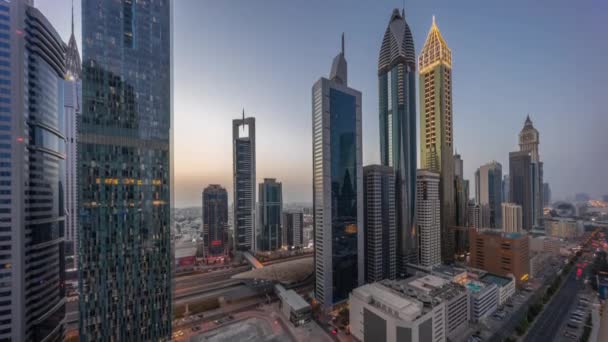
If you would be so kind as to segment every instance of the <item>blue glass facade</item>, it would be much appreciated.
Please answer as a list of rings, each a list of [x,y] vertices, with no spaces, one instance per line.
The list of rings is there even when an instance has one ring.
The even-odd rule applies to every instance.
[[[272,179],[265,179],[264,182],[259,184],[259,213],[258,213],[260,233],[257,237],[257,246],[259,251],[274,251],[281,248],[282,246],[282,184]]]
[[[339,302],[348,298],[349,293],[358,286],[357,243],[357,233],[359,229],[357,222],[357,155],[356,98],[331,87],[330,92],[330,124],[331,130],[330,134],[331,148],[331,192],[332,214],[332,265],[334,290],[333,295],[334,302]]]
[[[83,49],[82,110],[78,143],[79,205],[79,328],[81,341],[165,341],[170,339],[172,315],[171,192],[171,139],[170,132],[172,119],[171,86],[171,4],[169,0],[108,1],[84,0],[82,4]]]
[[[218,185],[210,185],[203,191],[203,239],[205,250],[205,258],[220,256],[225,254],[226,250],[228,219],[228,197],[226,189]]]

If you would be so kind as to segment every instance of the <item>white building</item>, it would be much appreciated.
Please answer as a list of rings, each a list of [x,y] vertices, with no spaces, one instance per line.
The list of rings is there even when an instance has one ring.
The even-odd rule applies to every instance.
[[[539,236],[537,237],[530,237],[529,244],[530,253],[549,253],[553,255],[559,255],[563,242],[558,238],[551,237],[545,236]]]
[[[310,321],[312,316],[311,305],[304,300],[298,293],[293,290],[286,290],[282,285],[278,284],[274,286],[280,301],[281,313],[293,324],[296,326],[302,325]]]
[[[416,221],[418,229],[419,239],[419,261],[420,265],[427,267],[441,264],[441,250],[440,199],[439,192],[440,174],[427,170],[418,170],[416,183],[417,189],[416,194],[417,198],[416,207]]]
[[[538,276],[538,275],[544,268],[552,259],[552,253],[544,252],[531,252],[530,263],[529,270],[530,268],[530,277],[534,278]],[[557,253],[554,254],[556,255],[559,253],[559,248]]]
[[[398,281],[387,280],[380,282],[365,285],[354,290],[350,297],[350,315],[351,333],[358,341],[386,341],[390,342],[405,341],[446,341],[450,334],[466,326],[468,318],[468,306],[466,290],[461,286],[432,275]]]
[[[502,215],[502,230],[505,232],[521,232],[523,228],[522,214],[523,214],[521,206],[514,203],[501,203]]]
[[[568,218],[559,218],[555,219],[545,219],[545,231],[546,235],[558,238],[565,239],[574,239],[579,237],[583,235],[584,231],[584,227],[582,223],[576,220]]]
[[[502,306],[506,301],[508,299],[515,294],[516,288],[516,282],[514,277],[505,277],[489,273],[485,273],[480,279],[482,281],[489,284],[494,284],[497,286],[498,300],[498,306]]]

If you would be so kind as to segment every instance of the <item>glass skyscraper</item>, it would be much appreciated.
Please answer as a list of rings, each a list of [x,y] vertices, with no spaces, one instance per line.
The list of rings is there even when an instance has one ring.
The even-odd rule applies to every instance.
[[[235,251],[256,251],[256,229],[255,225],[256,191],[255,187],[256,181],[256,154],[255,131],[255,118],[251,117],[245,118],[245,114],[243,109],[243,119],[234,119],[232,123],[233,133],[233,212],[233,241]]]
[[[203,192],[202,208],[203,232],[202,231],[205,258],[211,258],[225,255],[227,251],[226,249],[228,220],[228,197],[226,189],[216,184],[212,184],[205,188]]]
[[[27,0],[0,1],[0,261],[0,341],[62,341],[64,337],[64,321],[66,309],[64,282],[65,278],[64,234],[65,224],[64,192],[65,188],[65,136],[63,79],[66,73],[64,56],[66,47],[61,38],[43,14],[33,6],[33,1]]]
[[[502,214],[501,206],[502,200],[502,165],[495,160],[480,167],[475,174],[475,187],[477,204],[479,204],[481,212],[481,225],[485,228],[500,228],[502,220],[501,216]]]
[[[172,305],[171,186],[172,83],[171,0],[108,1],[84,0],[82,4],[83,59],[83,110],[80,123],[78,151],[79,163],[79,321],[80,341],[168,341],[171,337]]]
[[[259,183],[259,199],[258,204],[259,208],[258,215],[258,221],[260,234],[257,237],[257,250],[262,251],[274,251],[282,247],[282,184],[274,179],[269,178],[265,178],[263,183]]]
[[[315,296],[325,309],[348,299],[349,293],[355,288],[363,284],[364,273],[363,228],[363,192],[361,138],[361,93],[347,86],[347,65],[344,56],[344,38],[342,38],[342,52],[334,58],[329,78],[320,78],[314,85],[312,89],[313,159],[313,213],[315,248]]]
[[[404,265],[409,262],[417,263],[417,235],[415,225],[415,203],[417,155],[416,140],[416,64],[414,46],[412,34],[408,25],[404,18],[404,14],[395,9],[392,14],[382,42],[378,65],[379,99],[380,140],[381,164],[393,167],[396,175],[396,195],[398,243],[397,265],[400,272],[404,272]]]

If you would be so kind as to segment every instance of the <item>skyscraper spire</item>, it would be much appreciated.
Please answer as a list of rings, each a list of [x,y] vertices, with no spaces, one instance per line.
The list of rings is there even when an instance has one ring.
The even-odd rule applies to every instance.
[[[342,33],[341,40],[341,52],[334,58],[331,69],[330,74],[330,80],[331,80],[344,85],[347,85],[347,63],[344,56],[345,47],[344,46],[344,33]]]
[[[343,56],[345,53],[345,48],[344,37],[344,33],[343,31],[341,38],[341,52]]]
[[[74,11],[73,0],[72,0],[71,7],[71,34],[73,37],[74,33]]]

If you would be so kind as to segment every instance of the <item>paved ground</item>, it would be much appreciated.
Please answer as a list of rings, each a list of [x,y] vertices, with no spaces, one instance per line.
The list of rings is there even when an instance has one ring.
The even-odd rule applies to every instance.
[[[524,340],[525,342],[546,341],[555,341],[559,332],[559,328],[567,317],[568,312],[575,300],[577,291],[584,285],[581,280],[577,280],[574,268],[567,276],[565,282],[549,304],[537,319]]]

